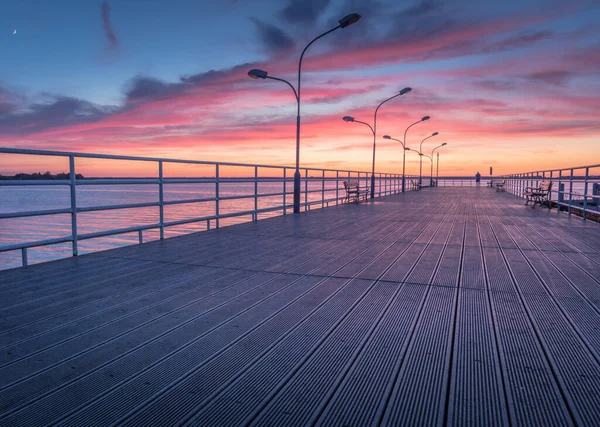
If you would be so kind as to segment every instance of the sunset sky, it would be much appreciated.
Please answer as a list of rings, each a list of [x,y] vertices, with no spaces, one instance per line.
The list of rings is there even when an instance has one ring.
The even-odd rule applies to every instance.
[[[273,80],[251,80],[246,73],[252,68],[261,68],[296,85],[298,60],[303,47],[313,38],[337,25],[337,20],[352,12],[363,15],[357,24],[333,32],[311,46],[303,62],[301,166],[371,170],[372,134],[365,126],[341,121],[346,114],[371,124],[377,104],[407,86],[414,90],[385,104],[378,113],[377,172],[401,172],[402,150],[398,143],[382,139],[385,133],[402,140],[405,127],[427,114],[432,119],[410,128],[406,145],[417,150],[420,140],[437,131],[439,135],[424,142],[425,153],[443,142],[449,143],[441,151],[440,175],[470,175],[493,167],[496,174],[600,163],[600,2],[596,0],[418,1],[388,0],[237,0],[172,1],[3,0],[0,12],[0,146],[9,147],[283,165],[295,164],[295,100],[289,87]],[[23,167],[11,156],[0,156],[0,173],[20,172]],[[407,153],[409,172],[418,171],[418,155]]]

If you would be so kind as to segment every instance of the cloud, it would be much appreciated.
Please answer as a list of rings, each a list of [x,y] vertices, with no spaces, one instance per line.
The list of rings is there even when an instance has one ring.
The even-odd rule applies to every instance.
[[[2,114],[6,114],[16,109],[15,102],[15,95],[10,92],[4,88],[0,87],[0,118]]]
[[[548,71],[535,72],[525,77],[528,79],[545,83],[558,86],[564,86],[568,81],[568,80],[574,76],[574,73],[569,71],[563,70],[550,70]]]
[[[288,0],[287,4],[280,13],[280,16],[287,21],[294,24],[298,23],[304,25],[314,23],[329,5],[330,0]]]
[[[86,101],[74,98],[49,96],[49,102],[37,103],[30,105],[24,110],[10,110],[6,112],[0,112],[0,134],[25,134],[38,132],[57,127],[97,121],[105,117],[113,111],[114,107],[105,107],[96,105]]]
[[[111,24],[109,15],[110,11],[110,7],[106,1],[101,4],[101,11],[104,30],[109,43],[109,49],[116,49],[118,46],[118,40],[113,29]]]
[[[155,78],[143,76],[136,76],[127,84],[125,92],[126,98],[130,101],[138,101],[150,99],[164,99],[178,95],[186,90],[186,84],[182,81],[174,83],[169,83]]]
[[[294,48],[295,44],[291,37],[284,32],[283,30],[272,24],[266,23],[257,19],[253,18],[250,20],[255,24],[260,40],[270,54],[275,54],[290,50]]]

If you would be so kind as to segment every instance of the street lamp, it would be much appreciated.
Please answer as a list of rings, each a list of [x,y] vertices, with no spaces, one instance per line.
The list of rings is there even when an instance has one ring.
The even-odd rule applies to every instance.
[[[431,165],[431,178],[430,186],[433,186],[432,172],[433,168],[433,153],[438,149],[448,144],[445,141],[444,143],[436,147],[432,150]],[[439,153],[438,151],[437,158],[437,166],[436,183],[436,187],[438,184],[439,164]]]
[[[398,139],[394,138],[389,135],[384,135],[383,138],[385,139],[397,141],[397,142],[401,143],[401,144],[403,148],[403,154],[404,156],[405,147],[404,142]],[[404,162],[403,165],[402,175],[404,178]]]
[[[424,116],[423,118],[407,127],[404,134],[404,146],[406,143],[406,137],[408,129],[414,125],[418,124],[419,123],[430,119],[430,116]],[[405,181],[404,172],[403,173],[402,182],[402,192],[406,191],[405,190]],[[404,171],[405,167],[405,154],[406,148],[403,152],[403,171]]]
[[[407,87],[399,91],[400,92],[395,95],[382,101],[377,107],[374,114],[374,126],[372,127],[366,123],[355,120],[352,116],[346,116],[342,119],[347,122],[355,122],[364,124],[368,126],[371,130],[374,136],[373,145],[372,175],[371,178],[371,198],[374,198],[375,190],[375,164],[376,142],[376,127],[377,113],[380,107],[385,103],[397,97],[408,93],[412,91],[411,87]]]
[[[421,153],[419,151],[412,149],[408,147],[404,147],[404,153],[406,153],[406,151],[412,151],[416,153],[420,156],[421,156]],[[420,182],[419,185],[418,190],[420,190]]]
[[[422,140],[420,144],[420,148],[419,152],[422,153],[423,153],[422,146],[423,142],[426,140],[439,134],[438,132],[434,132],[432,135],[427,137]],[[422,158],[421,156],[420,163],[420,171],[419,184],[421,187],[422,183]]]
[[[293,213],[300,213],[300,174],[299,167],[300,145],[300,122],[301,88],[301,69],[303,57],[307,49],[311,45],[317,40],[338,29],[347,27],[359,21],[361,17],[360,14],[352,13],[339,20],[337,26],[323,33],[311,41],[304,49],[301,54],[298,67],[298,75],[297,92],[291,83],[283,79],[269,76],[267,72],[263,70],[253,69],[248,72],[249,77],[256,79],[271,79],[280,81],[289,85],[294,92],[297,103],[296,140],[296,168],[294,176],[294,197]]]

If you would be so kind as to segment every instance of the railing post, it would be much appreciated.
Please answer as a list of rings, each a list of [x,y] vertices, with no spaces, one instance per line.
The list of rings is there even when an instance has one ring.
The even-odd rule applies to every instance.
[[[558,199],[559,207],[558,205],[557,213],[561,212],[561,208],[560,203],[564,203],[564,185],[562,182],[562,170],[563,169],[559,170],[559,190]]]
[[[583,221],[586,221],[587,217],[587,201],[588,187],[589,171],[589,167],[586,167],[585,171],[584,192],[583,214]]]
[[[22,266],[26,266],[28,265],[27,248],[21,248],[22,262]]]
[[[76,194],[76,180],[75,163],[75,159],[74,155],[69,155],[70,175],[70,187],[71,209],[72,243],[72,250],[73,256],[78,256],[78,243],[77,236],[78,238],[77,219]]]
[[[308,169],[305,169],[305,210],[306,212],[309,208],[308,207]]]
[[[254,221],[258,221],[258,211],[257,213],[258,207],[258,166],[255,166],[254,187]]]
[[[142,244],[143,242],[143,235],[142,231],[144,230],[138,230],[138,236],[139,244]]]
[[[552,204],[553,191],[550,191],[550,192],[549,198],[550,196],[549,204],[551,208]],[[550,176],[549,178],[552,186],[554,186],[553,183],[553,171],[550,171]]]
[[[286,174],[287,168],[284,167],[283,170],[283,215],[286,215],[287,213],[286,205],[287,195],[287,187]]]
[[[336,170],[336,205],[338,205],[339,199],[339,170]]]
[[[217,162],[215,165],[215,216],[216,228],[219,228],[220,224],[220,180],[219,165]]]
[[[163,161],[159,159],[159,210],[160,232],[160,240],[164,240],[164,197],[163,166]]]
[[[572,168],[570,171],[569,190],[569,199],[568,214],[571,215],[572,207],[571,209],[572,203],[573,183],[573,174],[574,170]]]
[[[562,210],[561,209],[561,204],[565,203],[564,202],[564,183],[559,183],[558,203],[558,211]]]
[[[325,185],[325,170],[322,170],[322,208],[324,208],[324,203]]]

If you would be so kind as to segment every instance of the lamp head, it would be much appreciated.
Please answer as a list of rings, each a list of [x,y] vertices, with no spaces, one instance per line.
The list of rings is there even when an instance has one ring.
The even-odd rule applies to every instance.
[[[268,75],[267,71],[262,70],[258,69],[253,69],[248,72],[248,76],[254,79],[266,79]]]
[[[403,95],[408,93],[412,91],[412,88],[408,87],[405,88],[401,90],[400,91],[400,95]]]
[[[448,144],[446,142],[441,145],[444,146]]]
[[[434,136],[435,136],[439,134],[438,132],[435,132],[431,135]]]
[[[424,116],[421,120],[421,121],[425,121],[430,119],[430,116]]]
[[[405,147],[404,150],[408,151],[412,150],[408,147]]]
[[[361,17],[359,14],[355,13],[350,13],[352,14],[347,15],[338,21],[341,28],[344,28],[353,24],[354,24],[359,21]]]
[[[346,122],[354,122],[354,117],[348,116],[344,116],[343,119]]]
[[[383,138],[386,139],[391,139],[391,136],[387,135],[384,135]]]

